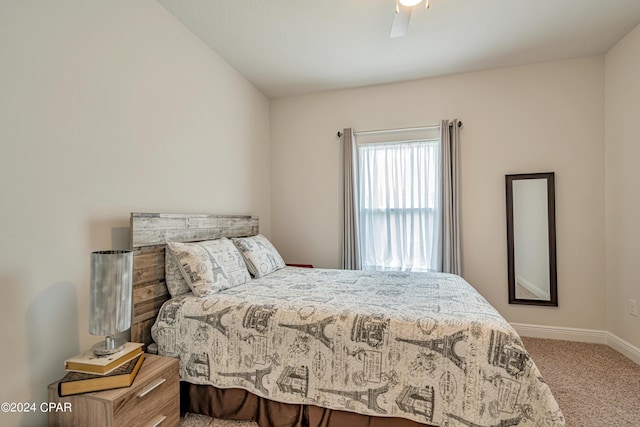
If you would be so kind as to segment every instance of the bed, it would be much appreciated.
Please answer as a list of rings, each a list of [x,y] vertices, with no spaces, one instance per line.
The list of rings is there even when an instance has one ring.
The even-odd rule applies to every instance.
[[[260,426],[563,426],[565,421],[556,402],[516,332],[476,290],[459,276],[440,273],[374,272],[287,267],[265,237],[259,234],[258,217],[135,213],[131,215],[132,244],[134,251],[134,304],[132,340],[156,347],[159,354],[180,359],[182,410],[225,418],[257,421]],[[211,243],[226,257],[228,244],[237,249],[218,264],[247,266],[247,272],[226,268],[203,273],[190,268],[184,254]],[[175,277],[188,279],[190,289],[176,292]],[[213,276],[231,280],[200,285]],[[252,255],[270,256],[254,262]]]

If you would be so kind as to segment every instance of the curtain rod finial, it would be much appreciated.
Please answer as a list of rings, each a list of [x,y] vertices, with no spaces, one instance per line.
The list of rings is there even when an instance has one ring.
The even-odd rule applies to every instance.
[[[342,137],[343,133],[339,131],[337,133],[337,137],[338,139]]]

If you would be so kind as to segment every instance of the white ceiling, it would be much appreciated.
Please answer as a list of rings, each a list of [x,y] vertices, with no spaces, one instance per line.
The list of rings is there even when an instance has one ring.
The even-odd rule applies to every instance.
[[[395,11],[395,0],[156,0],[230,64],[269,97],[279,97],[305,93],[386,83],[457,73],[604,53],[640,22],[640,0],[431,0],[429,9],[424,9],[424,2],[414,8],[407,37],[391,39],[389,34]]]

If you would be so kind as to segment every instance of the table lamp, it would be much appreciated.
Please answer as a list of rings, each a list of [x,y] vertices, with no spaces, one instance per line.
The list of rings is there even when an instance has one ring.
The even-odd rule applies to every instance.
[[[105,340],[94,345],[93,350],[96,355],[106,355],[118,352],[124,347],[125,339],[116,339],[115,334],[125,331],[131,327],[132,297],[133,252],[125,250],[111,250],[91,252],[91,271],[89,317],[89,334],[94,335],[106,336]]]

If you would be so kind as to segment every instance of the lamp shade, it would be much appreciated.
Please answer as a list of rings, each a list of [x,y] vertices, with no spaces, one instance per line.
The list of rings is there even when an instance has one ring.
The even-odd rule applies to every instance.
[[[89,309],[89,334],[94,335],[110,336],[129,329],[131,325],[132,300],[133,252],[124,250],[91,252],[91,259],[90,302]]]

